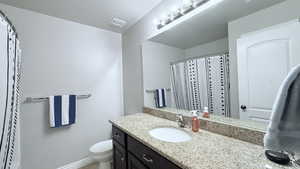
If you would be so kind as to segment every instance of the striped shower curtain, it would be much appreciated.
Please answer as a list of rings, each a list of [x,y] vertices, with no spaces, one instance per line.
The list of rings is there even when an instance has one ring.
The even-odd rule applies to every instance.
[[[223,116],[230,117],[229,80],[229,54],[223,54],[221,55],[214,55],[207,57],[192,59],[174,64],[171,65],[171,72],[172,92],[174,96],[174,101],[177,109],[194,110],[203,110],[204,107],[208,107],[210,112],[210,113]]]
[[[20,102],[19,98],[20,90],[19,92],[20,76],[20,63],[21,51],[19,45],[19,41],[16,32],[11,24],[2,12],[0,12],[1,16],[0,17],[0,79],[1,77],[0,84],[0,169],[15,169],[19,168],[20,163],[19,120],[19,104]]]

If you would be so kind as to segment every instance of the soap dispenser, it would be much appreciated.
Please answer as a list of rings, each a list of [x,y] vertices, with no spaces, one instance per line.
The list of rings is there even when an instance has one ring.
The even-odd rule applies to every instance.
[[[210,118],[210,116],[209,112],[208,107],[204,107],[203,113],[203,117],[206,118]]]
[[[200,127],[200,121],[199,120],[197,111],[192,111],[192,131],[194,132],[198,132]]]

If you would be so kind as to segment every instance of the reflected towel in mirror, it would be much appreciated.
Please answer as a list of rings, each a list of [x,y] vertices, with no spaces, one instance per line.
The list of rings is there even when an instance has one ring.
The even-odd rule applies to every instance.
[[[167,90],[164,88],[160,88],[162,89],[156,89],[155,92],[154,96],[155,102],[157,108],[162,108],[166,107],[166,94]]]

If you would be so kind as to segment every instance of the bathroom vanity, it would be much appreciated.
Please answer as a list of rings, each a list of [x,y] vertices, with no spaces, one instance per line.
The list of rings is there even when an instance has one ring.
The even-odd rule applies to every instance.
[[[288,168],[290,167],[277,165],[267,160],[264,155],[264,150],[262,146],[224,136],[203,130],[197,133],[193,133],[190,128],[178,128],[176,122],[157,117],[145,113],[126,116],[118,120],[111,121],[113,128],[113,139],[114,144],[113,148],[114,156],[114,169],[198,169],[205,169],[209,168],[214,169],[266,169],[264,168],[281,169]],[[163,127],[171,127],[186,132],[191,138],[190,140],[182,142],[172,142],[162,141],[150,135],[151,130]]]
[[[113,137],[113,153],[114,169],[155,169],[159,168],[170,169],[180,169],[180,167],[179,167],[163,157],[136,139],[127,134],[120,129],[114,126],[113,127],[112,131]]]

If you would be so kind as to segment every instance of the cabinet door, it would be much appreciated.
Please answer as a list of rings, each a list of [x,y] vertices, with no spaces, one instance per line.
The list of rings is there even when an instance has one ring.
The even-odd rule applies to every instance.
[[[113,140],[119,143],[120,145],[125,146],[125,141],[126,135],[123,131],[118,128],[114,126],[112,128],[112,134]]]
[[[114,140],[113,147],[113,163],[114,169],[127,169],[126,164],[126,152],[124,148],[116,142]]]
[[[145,166],[138,160],[132,155],[129,153],[128,154],[128,169],[149,169]]]

